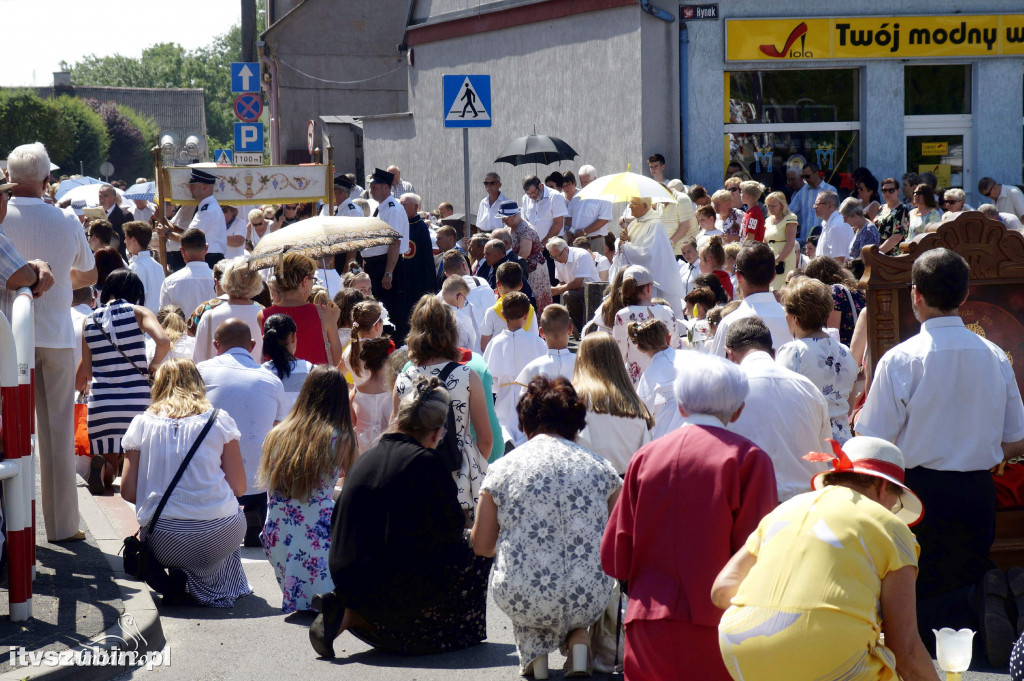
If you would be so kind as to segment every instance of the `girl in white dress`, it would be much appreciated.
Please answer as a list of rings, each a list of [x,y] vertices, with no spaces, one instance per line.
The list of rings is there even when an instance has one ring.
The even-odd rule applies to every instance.
[[[386,381],[386,367],[390,354],[396,349],[392,340],[385,338],[376,338],[361,342],[359,358],[365,373],[370,376],[367,380],[351,389],[350,394],[355,420],[355,429],[360,454],[377,444],[380,437],[387,428],[392,414],[392,396]]]
[[[619,349],[631,381],[635,385],[644,371],[650,363],[650,357],[639,351],[628,338],[627,325],[633,322],[641,323],[653,318],[661,319],[672,336],[670,346],[677,349],[681,343],[674,314],[669,307],[653,303],[653,278],[650,272],[642,266],[632,265],[624,270],[621,287],[621,298],[624,306],[614,315],[612,334]]]
[[[657,319],[651,319],[642,323],[631,323],[628,328],[630,340],[643,352],[651,358],[651,362],[637,385],[637,394],[654,417],[654,426],[651,431],[652,439],[660,438],[684,423],[674,393],[673,386],[679,362],[685,361],[685,352],[669,347],[670,335],[664,323]]]

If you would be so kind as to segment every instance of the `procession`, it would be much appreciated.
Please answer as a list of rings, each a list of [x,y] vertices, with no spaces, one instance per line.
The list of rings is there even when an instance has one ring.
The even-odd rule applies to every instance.
[[[266,53],[229,64],[235,146],[215,150],[212,133],[186,150],[166,128],[136,147],[136,167],[92,155],[71,166],[42,133],[0,148],[0,592],[0,670],[34,679],[46,654],[81,669],[133,642],[139,663],[110,662],[107,678],[127,679],[209,661],[212,678],[275,678],[277,661],[247,628],[285,641],[292,671],[304,677],[350,663],[356,678],[384,678],[392,666],[431,679],[486,671],[495,678],[624,678],[628,681],[1024,680],[1024,205],[1017,116],[1011,167],[968,150],[972,133],[916,133],[909,112],[900,165],[877,156],[870,126],[835,132],[828,121],[772,121],[793,95],[773,77],[726,70],[725,158],[698,164],[688,128],[616,155],[629,127],[651,131],[647,112],[596,146],[586,125],[499,136],[501,71],[448,74],[436,80],[444,115],[431,124],[462,141],[461,174],[436,139],[420,129],[402,149],[380,132],[417,112],[340,120],[324,116],[283,133],[277,65]],[[899,50],[829,17],[785,35],[792,20],[726,15],[724,59],[855,59],[842,50]],[[766,43],[755,58],[735,40],[746,21],[775,26],[786,49]],[[906,66],[907,101],[930,106],[928,77],[954,66]],[[645,22],[718,22],[718,4],[679,8],[679,18],[639,8]],[[443,41],[409,9],[408,70],[414,48]],[[992,50],[1004,27],[971,42],[964,17],[964,50]],[[845,76],[834,70],[820,100],[845,97]],[[842,36],[820,57],[818,22]],[[300,128],[308,147],[281,152]],[[904,51],[926,35],[906,27]],[[287,21],[270,13],[264,39]]]

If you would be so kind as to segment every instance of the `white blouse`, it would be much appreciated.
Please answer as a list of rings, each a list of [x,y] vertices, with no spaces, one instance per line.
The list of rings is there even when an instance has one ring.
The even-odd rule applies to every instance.
[[[146,412],[135,417],[122,438],[123,450],[140,450],[136,504],[137,519],[140,525],[148,523],[177,470],[211,415],[207,412],[179,419],[173,419]],[[223,448],[229,442],[238,440],[241,435],[234,421],[223,409],[186,469],[160,517],[193,520],[210,520],[234,516],[240,507],[221,467]]]

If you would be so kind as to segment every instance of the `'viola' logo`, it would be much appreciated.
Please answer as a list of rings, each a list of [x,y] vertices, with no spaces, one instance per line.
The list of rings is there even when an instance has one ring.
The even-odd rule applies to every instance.
[[[805,51],[805,36],[808,31],[807,23],[802,22],[795,27],[786,40],[785,44],[781,50],[777,49],[775,45],[760,45],[759,48],[762,53],[770,57],[776,58],[795,57],[810,57],[811,53]],[[797,39],[801,39],[801,49],[798,51],[790,51]]]

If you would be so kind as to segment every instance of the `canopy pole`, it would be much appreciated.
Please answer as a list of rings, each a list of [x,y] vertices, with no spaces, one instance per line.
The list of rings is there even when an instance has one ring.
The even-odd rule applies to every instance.
[[[463,232],[464,236],[468,234],[470,207],[469,189],[470,185],[469,166],[469,138],[468,127],[463,127],[463,151],[464,173],[464,217],[465,222]]]
[[[162,177],[162,162],[161,149],[158,138],[157,143],[151,150],[154,160],[155,183],[156,191],[157,206],[154,216],[155,220],[162,223],[166,221]],[[167,238],[165,233],[160,233],[158,241],[158,256],[165,275],[168,273],[167,262]]]

